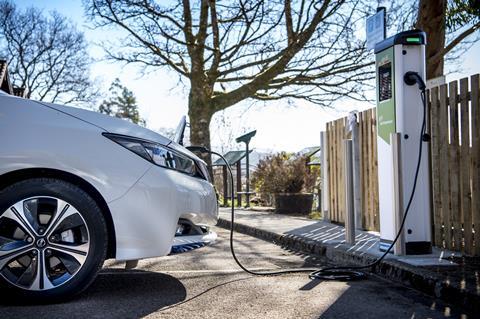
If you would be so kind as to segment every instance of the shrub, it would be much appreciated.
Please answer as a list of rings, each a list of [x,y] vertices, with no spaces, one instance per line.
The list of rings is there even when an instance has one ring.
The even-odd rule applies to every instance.
[[[312,192],[318,175],[318,170],[313,170],[311,173],[306,165],[306,156],[296,156],[282,152],[265,157],[259,162],[257,169],[252,176],[252,182],[257,192],[264,194],[289,193]]]

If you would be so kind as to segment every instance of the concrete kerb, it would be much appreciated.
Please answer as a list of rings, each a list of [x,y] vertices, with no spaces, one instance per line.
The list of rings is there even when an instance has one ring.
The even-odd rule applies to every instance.
[[[446,279],[436,273],[424,268],[411,266],[401,262],[393,260],[384,260],[372,270],[374,274],[384,278],[398,282],[434,297],[442,299],[447,302],[466,308],[467,311],[480,312],[480,295],[470,290],[465,289],[454,283],[451,283]],[[242,224],[236,222],[233,229],[238,232],[271,242],[284,248],[294,251],[325,257],[334,263],[339,264],[361,266],[368,265],[374,261],[377,257],[364,253],[360,254],[352,251],[348,251],[348,246],[327,244],[294,235],[277,233]],[[232,226],[230,221],[220,217],[217,226],[228,229]]]

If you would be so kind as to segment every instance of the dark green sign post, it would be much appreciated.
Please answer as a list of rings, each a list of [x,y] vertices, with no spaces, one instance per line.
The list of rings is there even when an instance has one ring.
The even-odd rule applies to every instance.
[[[236,138],[236,142],[238,143],[243,142],[246,144],[246,193],[245,191],[246,199],[246,205],[247,209],[250,205],[250,193],[251,195],[250,188],[249,167],[249,145],[251,138],[255,136],[256,132],[256,130],[255,130]]]

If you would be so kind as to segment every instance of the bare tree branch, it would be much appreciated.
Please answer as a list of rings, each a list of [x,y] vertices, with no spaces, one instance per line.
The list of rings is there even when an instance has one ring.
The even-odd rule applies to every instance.
[[[213,85],[218,75],[218,69],[221,57],[220,44],[220,33],[218,23],[218,18],[217,16],[215,0],[209,0],[209,4],[211,17],[212,28],[213,40],[213,46],[214,50],[212,63],[208,72],[210,81],[210,85]]]
[[[285,0],[285,10],[284,8],[286,25],[288,43],[290,46],[295,40],[295,36],[293,28],[292,14],[291,9],[291,1],[289,0]]]
[[[480,22],[479,22],[474,25],[468,28],[459,34],[445,46],[442,50],[438,52],[431,58],[431,62],[434,63],[438,62],[440,59],[444,58],[444,57],[464,40],[469,36],[479,29],[480,29]]]
[[[322,5],[313,18],[311,23],[307,29],[299,34],[297,40],[285,49],[283,53],[276,63],[266,70],[256,76],[253,80],[230,92],[213,98],[212,101],[216,110],[220,110],[225,108],[230,105],[235,104],[244,99],[254,94],[257,90],[261,88],[264,83],[267,83],[280,73],[287,65],[295,55],[295,54],[299,52],[310,38],[323,18],[325,13],[326,13],[329,5],[329,1],[325,0]],[[344,1],[338,1],[337,6],[341,4]]]
[[[9,61],[10,73],[14,85],[26,88],[26,97],[50,102],[77,103],[91,103],[97,96],[98,92],[89,77],[89,71],[90,59],[87,52],[87,45],[83,35],[64,17],[55,12],[45,16],[41,10],[32,7],[21,11],[10,1],[0,1],[0,53]]]
[[[130,63],[140,63],[147,67],[167,67],[188,80],[189,88],[188,104],[191,127],[191,142],[209,147],[209,123],[214,113],[244,100],[302,99],[326,106],[344,97],[360,100],[366,100],[363,88],[368,88],[373,75],[372,57],[366,49],[364,41],[356,38],[356,29],[363,25],[367,12],[362,11],[363,0],[268,0],[230,0],[226,1],[204,0],[176,0],[165,2],[149,0],[84,0],[86,11],[97,27],[116,27],[125,32],[126,38],[122,40],[122,47],[105,44],[107,55],[114,60]]]

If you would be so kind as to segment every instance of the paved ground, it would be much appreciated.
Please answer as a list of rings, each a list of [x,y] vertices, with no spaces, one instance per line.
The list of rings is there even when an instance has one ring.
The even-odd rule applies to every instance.
[[[344,245],[348,252],[359,256],[367,255],[373,257],[379,257],[384,254],[379,249],[380,234],[377,232],[356,230],[355,245],[346,245],[345,238],[345,229],[343,226],[319,220],[314,220],[301,216],[291,216],[262,211],[239,209],[235,209],[235,222],[242,224],[261,230],[287,235],[300,239],[337,247]],[[422,255],[397,256],[390,254],[386,259],[394,260],[415,266],[451,266],[455,270],[457,265],[451,261],[444,258],[449,257],[460,256],[461,254],[439,249],[434,246],[432,254]],[[220,218],[229,221],[231,220],[231,213],[229,208],[220,208]]]
[[[442,303],[408,288],[373,277],[369,280],[348,283],[331,281],[311,282],[306,274],[287,275],[280,277],[252,277],[240,271],[230,257],[228,247],[228,233],[218,227],[219,239],[214,245],[186,254],[142,261],[138,269],[126,271],[113,262],[107,262],[91,289],[73,301],[62,304],[38,306],[22,306],[0,305],[0,318],[198,318],[396,318],[434,318],[457,317],[462,314]],[[238,254],[247,266],[257,269],[261,268],[296,267],[313,264],[321,265],[323,261],[283,250],[277,246],[239,233],[236,237]]]
[[[353,246],[345,243],[345,231],[342,226],[298,216],[281,215],[269,212],[252,210],[236,209],[235,216],[235,229],[239,232],[265,240],[275,241],[278,245],[327,257],[329,261],[342,264],[368,265],[382,254],[378,248],[379,234],[374,232],[356,231],[356,242]],[[480,259],[476,257],[465,257],[460,254],[434,247],[432,255],[425,255],[395,256],[391,254],[384,259],[375,269],[376,273],[389,280],[395,281],[450,303],[453,303],[473,313],[480,313]],[[225,228],[230,228],[230,209],[222,208],[220,212],[219,225]]]

